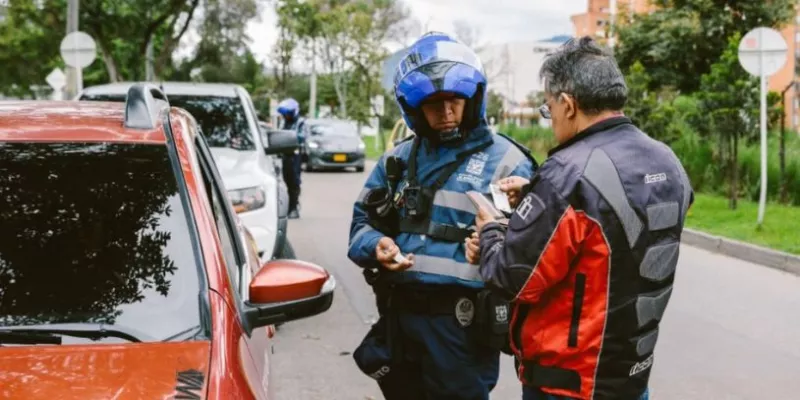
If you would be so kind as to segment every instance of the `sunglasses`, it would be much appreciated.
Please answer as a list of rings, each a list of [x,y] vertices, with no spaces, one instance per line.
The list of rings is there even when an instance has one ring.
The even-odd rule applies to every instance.
[[[546,104],[541,105],[538,110],[541,116],[546,119],[551,119],[551,114],[549,106]]]

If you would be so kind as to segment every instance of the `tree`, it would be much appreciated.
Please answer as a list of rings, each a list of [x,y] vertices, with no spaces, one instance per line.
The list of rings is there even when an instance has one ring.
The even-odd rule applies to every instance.
[[[754,1],[750,0],[656,0],[659,9],[651,14],[638,15],[628,22],[626,14],[622,14],[617,26],[620,42],[614,53],[622,69],[627,71],[638,60],[651,75],[650,89],[664,86],[672,86],[683,93],[691,93],[701,88],[700,76],[710,72],[712,64],[718,61],[727,47],[729,37],[735,34],[743,34],[757,26],[780,27],[795,15],[793,0]]]
[[[88,85],[125,80],[140,80],[144,78],[146,49],[152,41],[155,56],[154,69],[157,77],[186,72],[173,67],[172,55],[181,39],[203,9],[200,26],[206,37],[225,38],[241,36],[248,21],[254,17],[256,0],[203,0],[166,0],[117,1],[113,0],[82,0],[80,6],[80,30],[88,33],[97,43],[99,60],[83,70],[84,84]],[[22,97],[32,93],[31,86],[44,84],[44,77],[55,67],[64,67],[59,51],[60,43],[64,35],[66,0],[46,0],[36,3],[24,0],[11,0],[5,18],[0,24],[0,62],[4,67],[4,73],[0,78],[0,92]]]
[[[387,55],[383,46],[387,41],[396,40],[407,31],[403,23],[407,17],[407,12],[398,0],[373,0],[369,1],[345,0],[283,0],[275,4],[279,27],[297,39],[296,43],[314,59],[319,58],[322,62],[322,72],[332,78],[337,100],[337,112],[342,117],[352,117],[360,122],[366,122],[375,112],[369,110],[369,99],[380,91],[378,82],[383,61]]]
[[[455,36],[463,43],[477,53],[480,57],[485,71],[486,77],[489,82],[494,82],[509,74],[509,53],[506,45],[498,54],[493,54],[492,49],[483,39],[483,35],[481,29],[472,23],[460,19],[453,22]]]
[[[504,110],[503,108],[504,100],[502,96],[496,92],[489,90],[487,96],[487,109],[486,111],[487,119],[491,120],[494,116],[496,123],[503,123]]]
[[[741,38],[740,34],[734,34],[729,40],[727,48],[718,62],[711,66],[711,71],[701,77],[701,91],[697,94],[704,112],[708,117],[708,122],[720,144],[719,148],[726,166],[729,186],[729,205],[730,209],[736,209],[739,189],[738,185],[739,181],[738,154],[739,140],[750,136],[754,131],[755,125],[758,120],[758,95],[759,89],[758,80],[748,75],[740,66],[738,60],[738,45]]]

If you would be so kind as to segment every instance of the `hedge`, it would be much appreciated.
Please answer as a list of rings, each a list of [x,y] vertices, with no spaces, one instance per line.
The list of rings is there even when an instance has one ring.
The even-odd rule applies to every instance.
[[[677,137],[670,145],[683,164],[689,176],[695,191],[728,196],[728,185],[724,175],[725,171],[722,167],[721,156],[715,147],[716,143],[711,140],[704,139],[687,124],[677,124]],[[739,194],[743,199],[758,200],[760,188],[760,143],[745,143],[740,143],[738,160],[739,174]],[[537,126],[525,128],[510,125],[498,129],[529,147],[537,157],[543,157],[557,144],[550,129]],[[789,204],[800,206],[800,138],[796,132],[787,132],[786,154],[787,191]],[[777,201],[779,193],[779,138],[777,132],[771,132],[768,139],[768,199]]]

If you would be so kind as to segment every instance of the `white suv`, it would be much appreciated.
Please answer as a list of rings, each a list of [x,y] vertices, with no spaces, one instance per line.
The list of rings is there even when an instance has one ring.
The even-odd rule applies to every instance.
[[[254,237],[262,259],[279,258],[294,258],[294,253],[286,236],[287,226],[288,196],[275,154],[279,152],[277,146],[270,147],[268,134],[260,128],[255,109],[247,91],[239,85],[181,82],[164,82],[159,85],[173,106],[185,109],[195,118],[207,141],[233,206],[242,221]],[[131,82],[102,85],[86,88],[78,95],[77,100],[124,102]]]

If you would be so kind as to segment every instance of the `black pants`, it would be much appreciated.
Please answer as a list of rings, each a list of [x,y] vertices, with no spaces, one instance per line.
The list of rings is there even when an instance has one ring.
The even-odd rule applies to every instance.
[[[283,178],[286,184],[289,198],[289,212],[295,211],[299,203],[299,199],[301,188],[302,156],[298,154],[297,154],[283,156],[282,165],[282,172]]]

